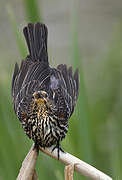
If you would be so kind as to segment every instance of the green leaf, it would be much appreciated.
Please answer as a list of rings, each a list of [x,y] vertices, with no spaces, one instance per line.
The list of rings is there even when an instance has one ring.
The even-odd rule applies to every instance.
[[[25,12],[27,17],[27,21],[32,22],[42,21],[42,19],[40,17],[40,12],[38,4],[38,0],[23,0],[24,4]]]

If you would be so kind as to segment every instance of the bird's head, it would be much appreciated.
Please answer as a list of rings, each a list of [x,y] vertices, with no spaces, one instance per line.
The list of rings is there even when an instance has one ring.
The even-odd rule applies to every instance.
[[[47,92],[43,91],[36,91],[38,92],[34,92],[33,95],[34,99],[36,102],[40,102],[44,103],[47,102],[48,95]]]
[[[41,116],[46,113],[46,114],[51,110],[53,105],[52,102],[51,102],[47,92],[43,91],[36,91],[38,92],[34,92],[33,95],[33,100],[34,104],[37,109],[37,110]]]
[[[39,106],[42,107],[47,105],[49,100],[48,101],[48,96],[47,92],[43,91],[36,91],[38,92],[34,92],[33,95],[34,101],[37,105],[39,108]]]

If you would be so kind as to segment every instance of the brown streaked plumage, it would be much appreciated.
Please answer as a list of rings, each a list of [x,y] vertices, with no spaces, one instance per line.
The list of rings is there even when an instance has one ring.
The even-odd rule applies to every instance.
[[[29,54],[21,63],[20,69],[16,62],[12,82],[12,96],[14,107],[15,112],[23,127],[25,132],[38,146],[45,147],[49,147],[55,144],[58,149],[58,159],[59,157],[59,149],[60,141],[65,137],[68,130],[68,121],[72,114],[77,100],[79,89],[79,80],[78,71],[77,69],[73,75],[72,71],[72,67],[67,68],[66,64],[61,64],[56,67],[58,68],[52,68],[49,66],[47,48],[47,28],[44,24],[36,23],[35,24],[29,23],[27,27],[25,27],[23,31],[28,46]]]

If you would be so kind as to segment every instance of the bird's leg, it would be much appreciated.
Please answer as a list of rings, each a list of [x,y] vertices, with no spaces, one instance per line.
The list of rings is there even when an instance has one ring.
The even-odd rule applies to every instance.
[[[39,145],[37,141],[35,141],[34,148],[32,148],[37,150],[38,153],[39,151]]]
[[[60,141],[58,140],[56,145],[53,147],[52,152],[57,148],[57,153],[58,161],[60,156],[60,151],[64,153],[65,153],[63,149],[61,148]]]

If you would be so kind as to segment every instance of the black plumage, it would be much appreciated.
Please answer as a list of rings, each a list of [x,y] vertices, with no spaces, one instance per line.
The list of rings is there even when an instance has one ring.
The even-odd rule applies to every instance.
[[[73,112],[77,100],[79,89],[79,83],[78,68],[73,75],[72,71],[72,67],[67,68],[67,66],[62,64],[58,65],[57,68],[52,68],[49,66],[47,48],[47,33],[48,35],[47,27],[43,24],[37,23],[35,24],[29,23],[27,27],[25,27],[23,31],[28,46],[29,54],[21,63],[20,69],[16,62],[12,82],[12,96],[14,107],[15,112],[19,119],[23,127],[25,132],[29,137],[29,138],[33,139],[36,145],[43,147],[49,147],[55,144],[58,149],[58,158],[59,156],[59,145],[61,140],[65,137],[68,130],[68,120],[71,116]]]

